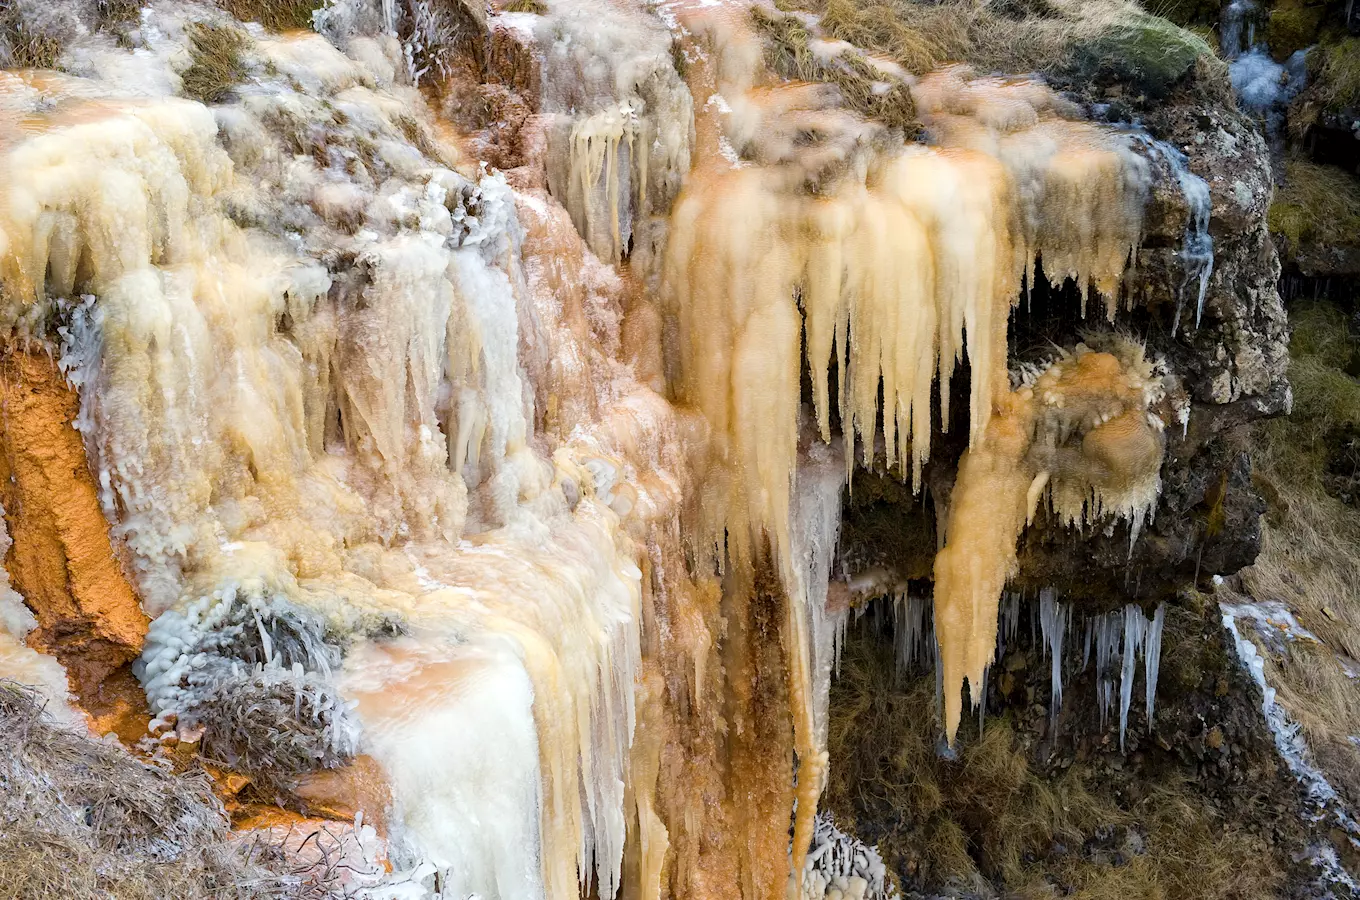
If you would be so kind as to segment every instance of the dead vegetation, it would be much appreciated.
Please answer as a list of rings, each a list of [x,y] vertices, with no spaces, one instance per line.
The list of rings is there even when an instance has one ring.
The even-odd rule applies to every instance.
[[[29,12],[28,5],[17,2],[0,2],[0,68],[25,68],[46,69],[55,68],[63,48],[58,29],[46,27],[45,23]]]
[[[865,116],[893,128],[900,128],[910,136],[919,128],[914,103],[907,85],[899,81],[887,81],[862,54],[852,51],[843,52],[832,60],[819,57],[809,45],[814,36],[797,16],[757,6],[752,8],[755,24],[765,39],[767,60],[770,68],[784,77],[793,80],[836,84],[848,106]]]
[[[338,873],[323,866],[295,870],[279,847],[263,839],[242,842],[231,834],[224,811],[212,794],[206,775],[178,775],[135,759],[114,741],[98,741],[56,725],[43,713],[40,696],[28,687],[0,680],[0,900],[165,900],[317,900],[338,895],[333,888]]]
[[[1360,671],[1360,556],[1360,510],[1342,501],[1328,475],[1329,462],[1341,440],[1360,431],[1360,382],[1347,371],[1355,371],[1357,345],[1342,311],[1327,303],[1299,304],[1290,311],[1293,330],[1289,376],[1295,400],[1291,416],[1264,424],[1253,460],[1257,484],[1268,499],[1261,553],[1254,565],[1242,573],[1242,586],[1253,599],[1283,602],[1321,642],[1292,641],[1283,654],[1266,652],[1267,677],[1292,720],[1300,724],[1322,768],[1352,802],[1360,802],[1360,750],[1349,737],[1360,733],[1360,691],[1342,663]]]
[[[271,31],[278,32],[310,28],[312,24],[312,14],[320,4],[320,0],[217,0],[218,6],[241,22],[256,22]]]
[[[824,805],[845,821],[861,823],[859,838],[876,844],[889,866],[927,890],[952,888],[1030,898],[1072,896],[1090,900],[1187,897],[1247,900],[1275,895],[1282,878],[1273,855],[1256,839],[1233,828],[1192,785],[1164,776],[1117,800],[1115,790],[1088,765],[1078,764],[1050,778],[1032,766],[1005,716],[988,721],[980,737],[974,727],[960,742],[957,761],[938,756],[933,678],[898,682],[888,641],[851,635],[831,699],[830,778]]]
[[[217,103],[226,99],[234,86],[244,79],[246,71],[242,55],[249,43],[245,34],[236,27],[209,22],[193,22],[186,27],[192,64],[181,74],[183,95],[204,103]]]
[[[1212,48],[1200,37],[1125,0],[1010,0],[980,4],[967,0],[798,0],[792,6],[818,15],[825,36],[849,42],[869,53],[882,55],[917,75],[948,63],[965,62],[984,73],[1056,72],[1091,60],[1116,63],[1135,76],[1155,82],[1171,82],[1186,74],[1201,58],[1213,56]]]

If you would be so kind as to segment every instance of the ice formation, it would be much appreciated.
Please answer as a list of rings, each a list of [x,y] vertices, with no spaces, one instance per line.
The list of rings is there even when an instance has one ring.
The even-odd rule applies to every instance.
[[[480,173],[437,137],[418,96],[392,79],[400,61],[392,43],[355,36],[345,56],[319,35],[251,38],[251,78],[232,103],[211,109],[173,96],[130,96],[113,80],[5,72],[6,108],[19,110],[22,138],[2,147],[7,190],[0,215],[4,292],[13,321],[36,332],[49,321],[61,332],[61,361],[83,396],[80,420],[115,534],[130,549],[143,602],[158,618],[140,671],[156,711],[211,722],[224,709],[288,703],[293,720],[270,750],[333,764],[354,751],[353,722],[392,780],[404,853],[437,864],[449,889],[491,897],[575,896],[579,875],[611,897],[620,883],[640,641],[641,571],[620,516],[661,501],[626,483],[627,453],[643,443],[622,427],[547,455],[528,446],[536,405],[548,397],[519,360],[521,339],[539,339],[571,358],[582,312],[545,321],[524,273],[516,199],[501,177]],[[147,14],[145,56],[170,68],[184,23],[171,14]],[[439,753],[439,791],[431,792],[411,748],[440,746],[456,733],[464,753]],[[631,412],[636,430],[666,428],[643,400]],[[637,387],[621,376],[609,400]],[[384,702],[365,703],[378,684]]]
[[[816,820],[812,848],[808,853],[804,865],[801,893],[796,895],[806,900],[891,900],[897,896],[886,876],[886,867],[877,851],[840,830],[829,816],[819,815]]]
[[[1284,150],[1281,142],[1286,108],[1307,86],[1309,48],[1297,49],[1282,63],[1277,63],[1264,42],[1257,43],[1256,27],[1263,14],[1255,0],[1234,0],[1223,11],[1220,28],[1224,55],[1229,61],[1230,81],[1241,106],[1246,110],[1263,118],[1268,136],[1276,153]]]
[[[829,85],[784,84],[767,72],[744,5],[678,0],[652,10],[600,0],[566,0],[518,21],[541,49],[546,192],[478,167],[410,85],[433,71],[391,35],[394,5],[336,0],[317,13],[318,34],[272,36],[216,18],[243,39],[243,81],[211,108],[179,97],[188,19],[204,10],[144,10],[135,53],[94,37],[72,49],[69,74],[0,72],[0,278],[6,323],[22,336],[51,341],[82,402],[79,420],[107,514],[154,624],[138,672],[157,714],[230,736],[239,711],[268,712],[267,741],[217,744],[238,763],[338,764],[359,750],[379,760],[393,789],[392,857],[458,898],[781,897],[791,872],[796,895],[882,895],[882,864],[815,816],[826,768],[827,691],[850,606],[828,587],[847,476],[857,460],[884,461],[919,489],[936,425],[951,427],[947,384],[965,358],[971,369],[965,452],[943,525],[932,611],[896,583],[902,660],[935,660],[950,739],[961,714],[963,681],[979,701],[1020,534],[1042,503],[1069,525],[1123,516],[1135,539],[1160,490],[1162,373],[1131,340],[1094,338],[1021,378],[1007,368],[1008,317],[1039,269],[1115,317],[1140,235],[1152,171],[1134,136],[1090,122],[1041,83],[949,69],[918,79],[883,71],[913,97],[930,139],[917,146],[847,110]],[[1043,614],[1058,703],[1070,613],[1050,596]],[[1155,674],[1153,635],[1140,642]]]
[[[967,679],[974,707],[981,701],[983,680],[996,648],[999,605],[1006,582],[1017,572],[1017,540],[1045,496],[1058,519],[1075,525],[1113,514],[1129,520],[1131,543],[1154,508],[1159,492],[1164,443],[1162,418],[1148,410],[1163,395],[1164,385],[1139,345],[1116,339],[1103,351],[1082,345],[1038,374],[1022,375],[1017,391],[1003,395],[1006,404],[992,417],[984,439],[964,453],[950,498],[944,546],[935,559],[935,624],[944,684],[945,735],[951,742],[962,711],[961,686]]]
[[[1197,328],[1201,321],[1205,299],[1214,264],[1214,242],[1208,231],[1212,206],[1208,183],[1200,176],[1191,171],[1185,154],[1168,142],[1158,140],[1140,131],[1132,131],[1134,137],[1152,157],[1162,160],[1171,170],[1177,181],[1190,212],[1180,256],[1184,269],[1184,279],[1181,286],[1177,312],[1172,328],[1173,335],[1179,327],[1180,311],[1192,285],[1196,290],[1195,321]]]

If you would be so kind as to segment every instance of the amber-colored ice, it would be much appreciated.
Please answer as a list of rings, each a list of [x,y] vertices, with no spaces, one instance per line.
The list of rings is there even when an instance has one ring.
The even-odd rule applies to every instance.
[[[1016,539],[1041,500],[1072,522],[1114,511],[1140,522],[1156,495],[1161,450],[1154,369],[1132,345],[1076,349],[1013,391],[1006,357],[1008,320],[1040,255],[1049,278],[1070,277],[1116,312],[1123,272],[1138,241],[1148,168],[1119,135],[1082,121],[1044,86],[947,70],[911,85],[932,143],[914,147],[844,109],[827,85],[782,85],[767,70],[744,4],[679,0],[653,13],[622,1],[556,2],[534,31],[545,51],[546,192],[513,189],[442,143],[420,96],[393,77],[405,63],[391,39],[354,37],[343,54],[318,35],[250,39],[253,81],[219,108],[60,75],[0,75],[0,274],[8,326],[55,340],[82,401],[79,421],[113,537],[126,548],[147,613],[185,613],[247,593],[307,608],[352,642],[340,681],[393,791],[394,852],[439,865],[452,890],[492,898],[610,897],[775,900],[800,876],[825,772],[826,693],[837,620],[826,594],[846,475],[857,459],[890,465],[919,487],[936,423],[962,428],[931,400],[965,357],[970,365],[969,440],[948,510],[935,594],[952,738],[964,680],[978,685],[995,639],[995,603],[1016,565]],[[181,637],[154,628],[143,679],[157,713],[171,711],[183,691]],[[166,85],[175,85],[173,20],[146,32]],[[401,638],[376,637],[395,620]]]
[[[919,489],[934,427],[933,388],[942,385],[941,426],[951,427],[947,385],[958,362],[970,363],[969,452],[963,459],[948,516],[949,541],[937,562],[936,601],[945,672],[948,733],[952,739],[964,677],[978,685],[995,640],[996,600],[1015,567],[1016,542],[1044,487],[1052,483],[1054,508],[1070,520],[1141,509],[1160,462],[1160,442],[1149,438],[1142,400],[1124,419],[1096,422],[1079,452],[1056,449],[1070,435],[1050,422],[1052,410],[1032,408],[1031,392],[1011,395],[1007,358],[1007,321],[1041,257],[1048,279],[1074,281],[1082,294],[1099,296],[1110,320],[1119,306],[1121,282],[1139,241],[1149,168],[1119,133],[1078,119],[1076,110],[1038,82],[976,77],[963,67],[943,70],[911,84],[930,145],[907,147],[843,109],[827,86],[778,84],[765,73],[744,18],[721,6],[715,11],[681,7],[685,34],[700,35],[700,65],[689,67],[698,120],[694,170],[674,209],[664,272],[666,312],[674,323],[671,370],[678,399],[701,410],[713,429],[699,541],[737,571],[750,569],[767,543],[786,585],[794,586],[789,504],[796,491],[801,367],[806,359],[819,437],[830,441],[833,402],[841,425],[847,468],[858,458],[897,469]],[[1050,465],[1027,461],[1037,430],[1051,444]],[[1095,482],[1063,477],[1065,466],[1105,472]],[[798,742],[800,759],[817,760],[811,742]],[[817,795],[800,791],[800,814]]]

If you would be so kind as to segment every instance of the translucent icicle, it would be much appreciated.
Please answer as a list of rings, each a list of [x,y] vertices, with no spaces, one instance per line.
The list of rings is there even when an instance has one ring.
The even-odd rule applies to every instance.
[[[1150,623],[1143,615],[1141,608],[1134,604],[1128,604],[1124,610],[1124,636],[1123,661],[1120,685],[1120,743],[1121,753],[1125,748],[1125,738],[1129,710],[1131,703],[1137,658],[1142,651],[1149,629]]]
[[[1166,606],[1163,602],[1158,607],[1148,631],[1144,647],[1146,706],[1148,726],[1150,730],[1154,721],[1155,699],[1159,670],[1163,629],[1165,621]]]

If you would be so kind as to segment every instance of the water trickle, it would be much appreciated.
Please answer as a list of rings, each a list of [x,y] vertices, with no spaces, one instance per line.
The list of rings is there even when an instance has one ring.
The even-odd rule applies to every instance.
[[[1162,160],[1171,170],[1177,181],[1190,213],[1181,250],[1179,254],[1185,274],[1178,294],[1177,314],[1172,326],[1173,337],[1179,328],[1180,312],[1189,291],[1193,291],[1195,298],[1195,326],[1200,325],[1209,282],[1214,270],[1214,243],[1209,231],[1212,207],[1211,195],[1207,181],[1189,169],[1189,161],[1183,152],[1168,142],[1155,139],[1141,131],[1132,131],[1132,135],[1153,157]]]

